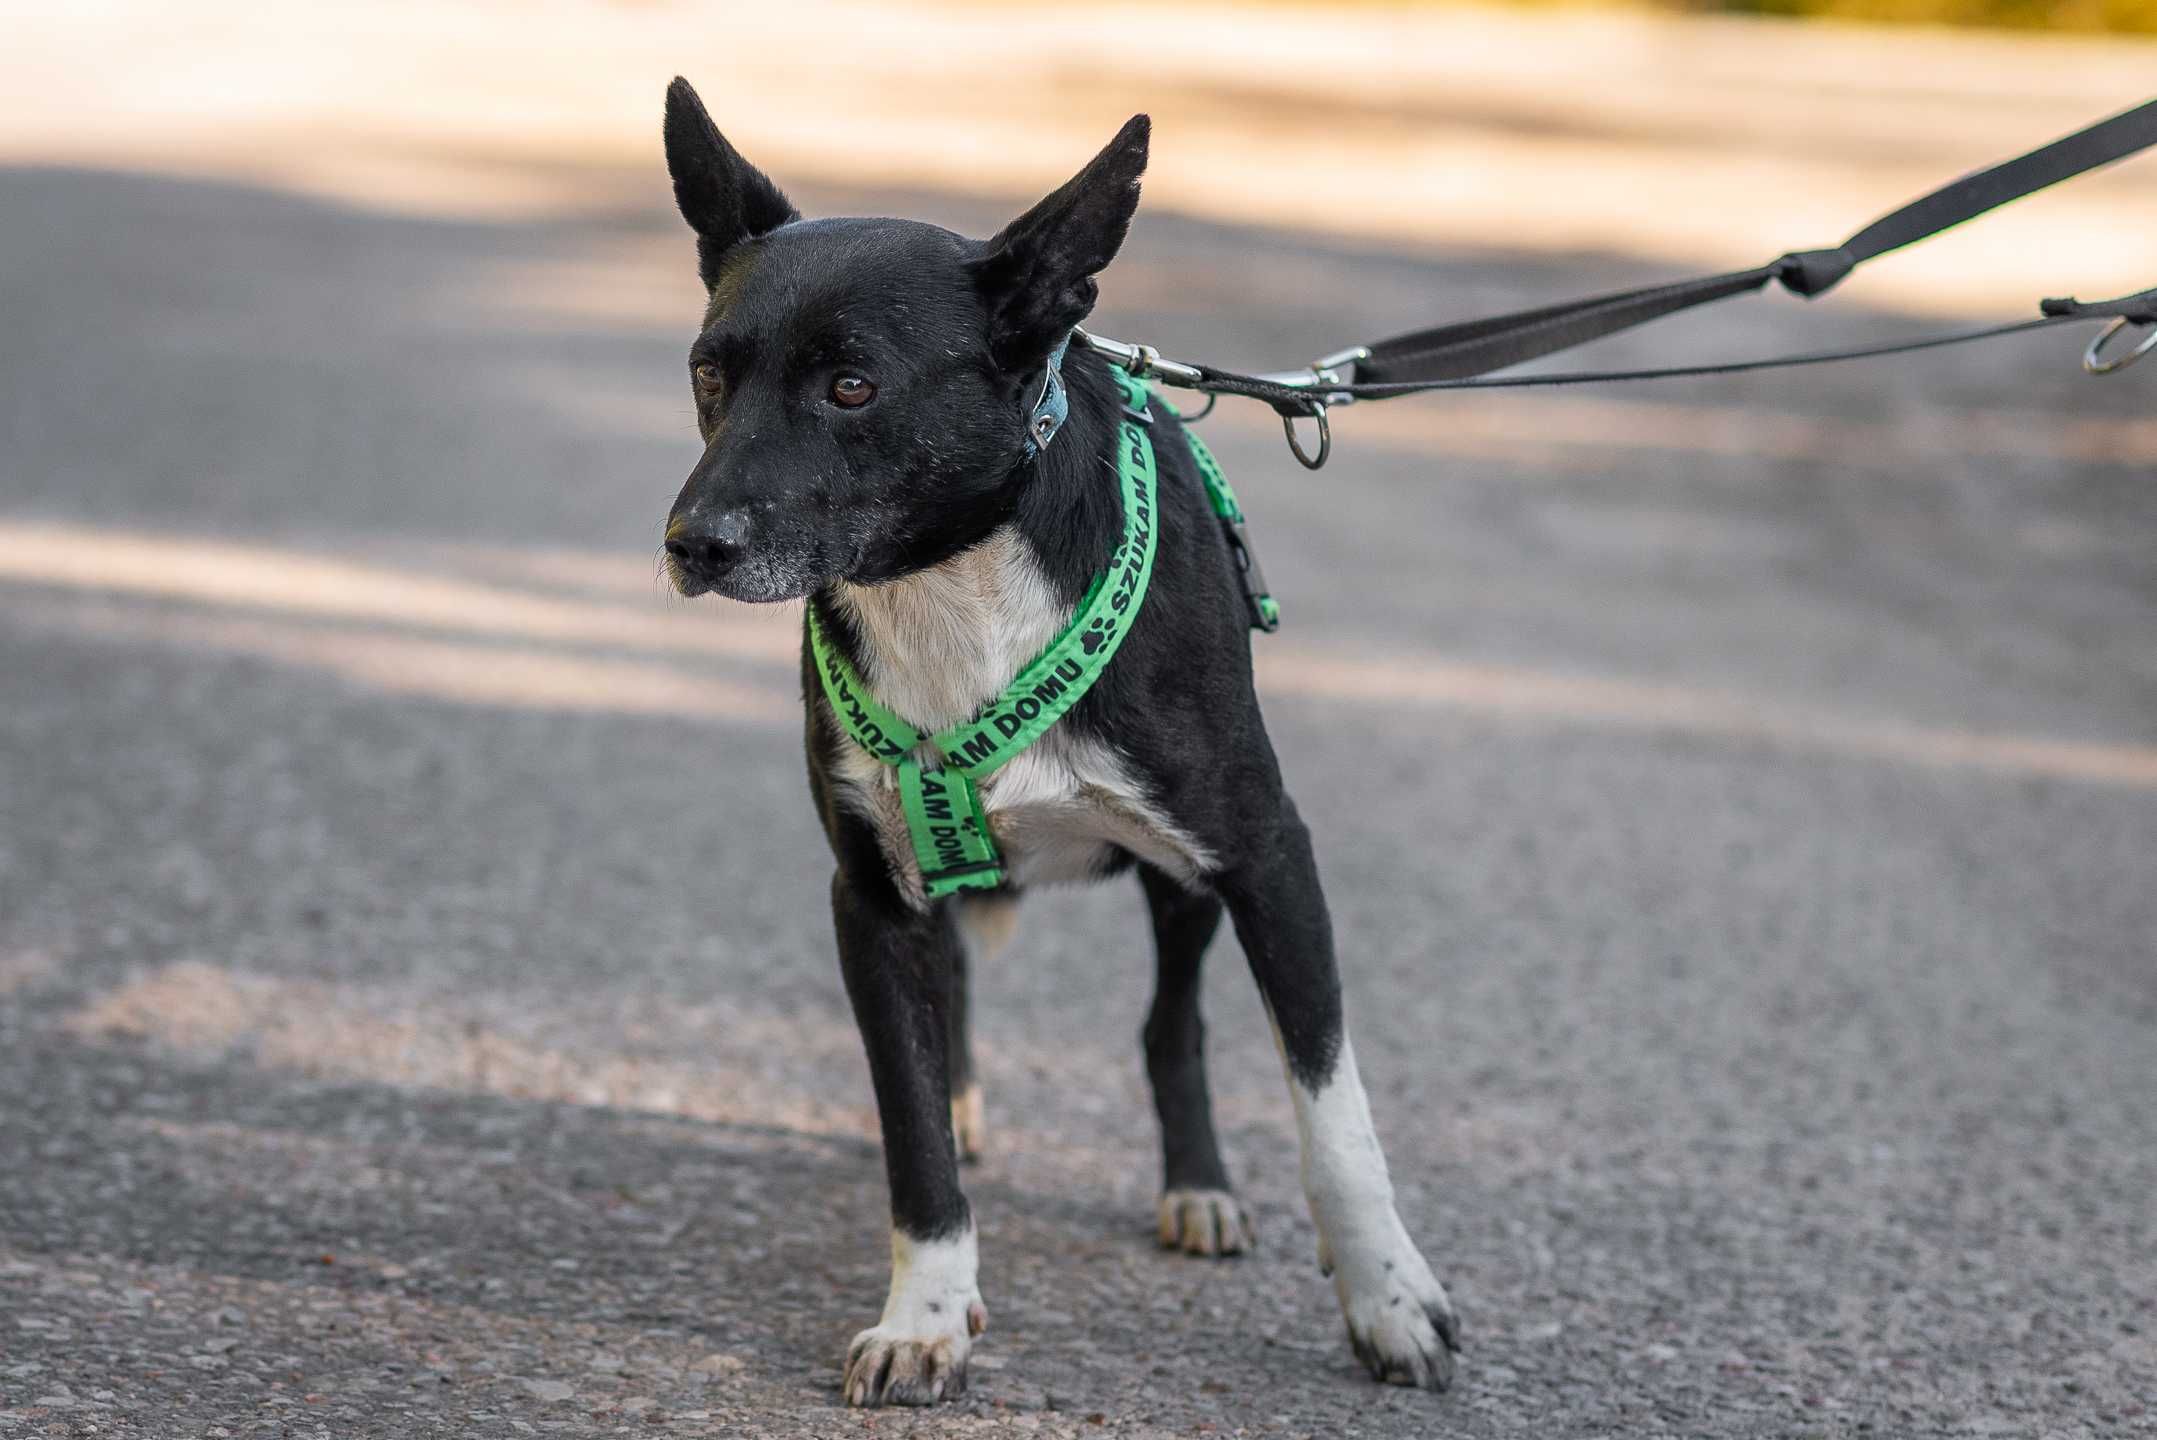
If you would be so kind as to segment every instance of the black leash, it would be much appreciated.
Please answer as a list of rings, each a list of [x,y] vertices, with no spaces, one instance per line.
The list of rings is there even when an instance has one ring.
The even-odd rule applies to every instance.
[[[1834,248],[1789,253],[1766,265],[1419,330],[1338,352],[1299,371],[1255,375],[1165,359],[1152,348],[1077,332],[1082,341],[1132,373],[1208,394],[1204,415],[1220,395],[1257,399],[1281,414],[1292,451],[1307,468],[1316,469],[1330,456],[1329,406],[1444,390],[1538,387],[1745,373],[1931,349],[2095,319],[2113,321],[2085,352],[2084,367],[2095,375],[2119,370],[2157,345],[2156,327],[2130,352],[2107,359],[2106,344],[2129,326],[2157,326],[2157,288],[2106,301],[2044,300],[2041,318],[1897,342],[1714,364],[1485,379],[1491,372],[1555,354],[1704,304],[1762,290],[1772,281],[1807,299],[1822,294],[1866,261],[1925,239],[2013,201],[2157,145],[2157,100],[2153,100],[2009,161],[1966,176],[1876,220]],[[1297,419],[1317,420],[1320,444],[1315,457],[1304,450],[1294,428]]]

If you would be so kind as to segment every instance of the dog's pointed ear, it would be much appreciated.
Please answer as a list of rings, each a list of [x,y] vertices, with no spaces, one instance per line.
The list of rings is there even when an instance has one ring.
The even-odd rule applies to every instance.
[[[1106,147],[1072,179],[994,236],[973,266],[989,310],[991,351],[998,363],[1014,371],[1040,363],[1071,328],[1088,315],[1098,295],[1093,276],[1109,264],[1122,243],[1139,199],[1140,181],[1147,162],[1150,120],[1143,114],[1133,116]]]
[[[699,272],[708,289],[715,282],[722,257],[734,246],[799,218],[798,212],[768,177],[744,159],[716,128],[691,84],[677,76],[667,90],[664,133],[667,161],[679,210],[698,236]]]

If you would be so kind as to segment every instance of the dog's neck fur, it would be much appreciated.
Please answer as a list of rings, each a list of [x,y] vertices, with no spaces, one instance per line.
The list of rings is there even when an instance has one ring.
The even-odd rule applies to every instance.
[[[928,733],[972,717],[1050,643],[1069,620],[1073,607],[1059,602],[1036,553],[1014,524],[1005,524],[980,543],[928,569],[874,586],[837,585],[837,599],[856,632],[861,673],[873,692],[896,713]]]
[[[1106,563],[1122,524],[1111,452],[1115,387],[1097,363],[1068,363],[1071,415],[1054,443],[1017,476],[1011,517],[979,542],[927,568],[876,585],[835,584],[837,609],[854,631],[854,662],[882,703],[917,727],[931,733],[972,717],[1058,636],[1092,578]]]

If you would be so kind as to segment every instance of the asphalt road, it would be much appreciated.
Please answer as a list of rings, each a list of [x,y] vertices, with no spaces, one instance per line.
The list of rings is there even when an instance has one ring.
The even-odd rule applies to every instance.
[[[1207,983],[1219,1115],[1262,1251],[1227,1264],[1156,1253],[1154,1137],[1135,1040],[1151,972],[1134,888],[1038,896],[1013,957],[978,981],[992,1153],[972,1175],[991,1323],[967,1401],[926,1418],[840,1409],[838,1360],[882,1302],[886,1206],[866,1078],[827,938],[825,858],[799,772],[789,619],[668,597],[652,575],[659,520],[695,450],[680,362],[696,303],[688,252],[654,172],[620,213],[542,225],[454,225],[167,178],[0,173],[0,1435],[1193,1434],[1420,1436],[2141,1434],[2157,1431],[2157,921],[2157,366],[2095,384],[2057,335],[1905,361],[1666,388],[1406,402],[1348,413],[1323,476],[1295,470],[1261,411],[1209,421],[1288,611],[1263,679],[1277,746],[1316,832],[1342,943],[1352,1028],[1408,1221],[1463,1309],[1469,1346],[1449,1396],[1375,1388],[1352,1360],[1301,1204],[1287,1098],[1253,991],[1225,938]],[[1111,278],[1099,328],[1233,364],[1280,365],[1369,333],[1647,278],[1616,259],[1372,253],[1149,215]],[[1897,316],[1762,299],[1610,346],[1586,361],[1739,354],[1896,334]],[[994,204],[801,188],[817,210],[893,209],[984,230]]]

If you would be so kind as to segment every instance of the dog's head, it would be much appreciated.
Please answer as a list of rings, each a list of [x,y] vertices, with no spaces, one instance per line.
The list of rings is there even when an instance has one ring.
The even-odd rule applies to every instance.
[[[800,598],[838,580],[874,584],[933,564],[978,540],[1004,518],[1025,475],[1026,424],[1051,354],[1096,301],[1095,275],[1116,255],[1134,210],[1147,152],[1148,118],[1135,116],[1080,174],[984,243],[927,224],[887,219],[803,220],[783,194],[720,135],[690,84],[677,78],[667,93],[665,147],[678,205],[694,232],[708,304],[688,362],[704,451],[671,508],[665,538],[669,574],[685,596],[712,591],[745,601]]]

